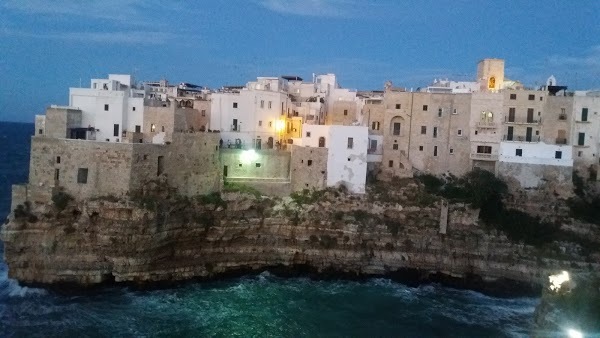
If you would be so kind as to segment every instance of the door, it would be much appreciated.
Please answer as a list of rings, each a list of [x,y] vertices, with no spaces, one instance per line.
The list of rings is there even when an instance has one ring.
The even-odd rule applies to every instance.
[[[237,119],[233,119],[232,131],[237,131],[238,124],[238,120]]]
[[[273,137],[269,137],[267,142],[267,146],[269,149],[273,149],[274,140]]]
[[[531,142],[532,140],[532,128],[530,127],[528,127],[526,131],[526,142]]]
[[[256,149],[260,150],[262,146],[262,142],[261,138],[257,138],[256,141]]]
[[[228,167],[226,164],[223,168],[223,177],[227,177],[228,173]]]
[[[534,120],[533,114],[534,116],[534,110],[530,108],[527,111],[527,123],[532,123],[534,122],[533,118]]]
[[[513,139],[514,127],[510,126],[512,127],[508,127],[507,138],[505,138],[509,141],[512,141]]]
[[[515,122],[515,110],[517,109],[513,108],[509,108],[509,113],[508,122]]]

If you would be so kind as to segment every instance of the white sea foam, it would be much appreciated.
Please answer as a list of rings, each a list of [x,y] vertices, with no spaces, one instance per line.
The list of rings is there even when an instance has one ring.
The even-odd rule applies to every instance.
[[[8,277],[8,272],[4,266],[0,270],[0,298],[5,297],[18,297],[35,296],[44,295],[48,292],[42,289],[20,286],[16,280],[10,279]]]

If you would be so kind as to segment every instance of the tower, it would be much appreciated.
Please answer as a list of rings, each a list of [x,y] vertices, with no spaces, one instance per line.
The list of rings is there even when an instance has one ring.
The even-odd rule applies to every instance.
[[[504,59],[483,59],[478,63],[477,72],[477,81],[479,82],[481,91],[497,91],[502,89],[504,80]]]

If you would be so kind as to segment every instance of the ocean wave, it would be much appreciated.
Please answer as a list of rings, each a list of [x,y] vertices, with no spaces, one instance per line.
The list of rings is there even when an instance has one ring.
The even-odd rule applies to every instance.
[[[0,271],[0,299],[6,298],[35,296],[46,295],[47,293],[45,290],[37,288],[33,288],[22,286],[15,280],[8,278],[8,272],[6,266],[3,264],[1,264]]]

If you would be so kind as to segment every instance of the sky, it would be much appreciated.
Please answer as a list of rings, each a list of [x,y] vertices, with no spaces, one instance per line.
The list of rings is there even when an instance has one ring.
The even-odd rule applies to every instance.
[[[475,80],[477,61],[489,57],[505,59],[506,76],[532,86],[543,84],[553,74],[559,83],[573,89],[600,88],[600,0],[507,0],[499,1],[477,0],[173,0],[0,0],[0,121],[33,122],[34,114],[42,114],[50,104],[68,104],[68,87],[89,87],[91,78],[106,78],[109,73],[133,74],[137,81],[153,81],[165,78],[173,83],[186,82],[217,88],[226,85],[242,85],[258,76],[298,75],[310,81],[313,73],[335,73],[342,87],[363,90],[382,90],[385,81],[390,80],[398,87],[415,88],[428,85],[434,79]]]

